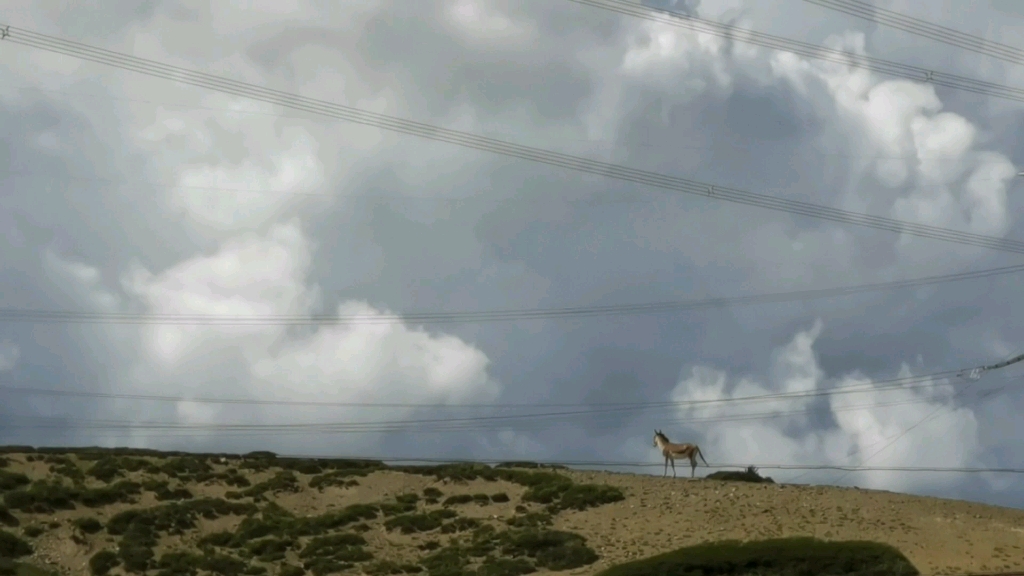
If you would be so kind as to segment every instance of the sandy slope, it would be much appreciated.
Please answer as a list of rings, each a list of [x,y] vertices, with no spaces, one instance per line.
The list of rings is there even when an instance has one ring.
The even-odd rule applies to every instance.
[[[592,575],[608,565],[706,541],[732,538],[745,539],[806,535],[829,539],[862,539],[891,543],[904,552],[925,575],[1024,569],[1024,511],[964,502],[856,489],[738,483],[565,470],[575,481],[619,486],[627,500],[580,512],[562,512],[555,517],[555,527],[582,534],[602,558],[597,563],[570,573]],[[358,487],[311,489],[275,497],[280,505],[300,515],[310,515],[359,502],[373,502],[436,485],[447,495],[504,492],[512,499],[509,503],[461,507],[462,515],[496,523],[512,516],[525,488],[514,484],[479,480],[457,485],[427,477],[384,471],[359,479]],[[65,574],[88,574],[87,559],[99,549],[112,547],[114,540],[104,533],[76,539],[70,521],[77,516],[94,516],[103,521],[132,505],[117,504],[101,508],[54,512],[45,516],[17,513],[22,525],[15,533],[30,525],[52,525],[34,540],[36,563],[60,568]],[[365,535],[376,557],[413,562],[421,555],[415,546],[437,535],[402,535],[376,527]],[[205,533],[234,528],[239,518],[222,518],[201,523],[198,532],[161,540],[160,549],[187,547]],[[52,476],[43,462],[26,462],[23,455],[8,455],[10,471],[22,471],[34,479]],[[187,486],[197,496],[221,497],[228,488],[217,483]],[[158,504],[152,494],[144,493],[136,507]],[[253,482],[271,477],[273,472],[250,473]],[[304,487],[311,476],[299,475]]]
[[[1008,509],[973,503],[850,488],[820,487],[738,483],[587,472],[569,472],[579,482],[609,483],[625,490],[628,500],[580,513],[563,513],[555,523],[583,534],[602,556],[601,565],[652,555],[664,550],[719,539],[749,539],[804,535],[843,540],[862,539],[890,543],[902,551],[923,574],[1024,570],[1024,510]]]

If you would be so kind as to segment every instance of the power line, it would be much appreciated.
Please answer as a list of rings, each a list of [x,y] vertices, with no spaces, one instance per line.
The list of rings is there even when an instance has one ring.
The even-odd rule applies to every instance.
[[[153,401],[181,403],[287,406],[338,407],[436,408],[497,407],[564,407],[601,406],[600,410],[628,410],[656,406],[681,406],[712,405],[724,403],[772,400],[780,398],[800,398],[824,395],[851,393],[899,388],[910,389],[920,385],[928,386],[931,380],[962,375],[974,368],[947,370],[913,376],[907,376],[823,390],[772,393],[729,398],[686,401],[633,402],[627,403],[581,403],[561,404],[555,403],[529,404],[487,403],[448,404],[442,403],[407,403],[340,402],[320,400],[305,401],[280,399],[266,400],[247,398],[190,397],[135,393],[98,392],[94,391],[47,389],[12,386],[0,386],[0,393],[66,397]],[[559,411],[556,415],[567,415]]]
[[[662,8],[649,7],[623,0],[567,0],[575,3],[667,25],[684,28],[733,41],[756,45],[775,50],[783,51],[806,57],[868,70],[885,75],[899,77],[981,95],[1024,102],[1024,89],[994,83],[872,57],[852,54],[844,50],[815,45],[708,20]]]
[[[1015,64],[1024,64],[1024,50],[992,41],[924,20],[857,0],[803,0],[806,2],[839,12],[940,42],[945,44],[992,57]]]
[[[59,94],[79,100],[86,98],[120,101],[178,109],[211,111],[231,115],[252,115],[284,119],[313,120],[307,116],[282,114],[282,113],[200,105],[150,100],[105,94],[43,88],[36,86],[7,86],[0,86],[0,90],[25,91]],[[964,154],[941,154],[937,153],[900,155],[874,154],[860,154],[822,150],[816,147],[813,152],[822,156],[883,161],[916,162],[922,160],[961,159]],[[177,184],[156,184],[146,181],[147,185],[169,188],[179,188],[233,192],[289,194],[325,196],[325,193],[303,193],[284,190],[186,186]],[[614,141],[586,138],[554,137],[563,142],[568,142],[591,145],[615,145]],[[672,142],[670,147],[674,150],[712,150],[716,148],[716,144],[688,144]],[[0,170],[8,174],[45,174],[46,172],[20,168],[16,170]],[[120,180],[75,175],[70,177],[78,180],[116,182]],[[948,187],[948,184],[933,184],[916,183],[914,188],[923,189]],[[385,197],[419,200],[429,200],[435,198],[407,195]],[[971,181],[993,181],[1001,179],[989,177],[971,177]],[[814,122],[795,120],[798,125],[813,126]],[[551,141],[553,136],[545,134],[544,141]],[[478,197],[460,197],[460,200],[472,200]],[[746,149],[747,148],[730,144],[730,148]],[[501,131],[500,126],[497,131],[506,136],[512,134]],[[448,198],[436,198],[440,200],[448,200]]]
[[[996,268],[863,285],[783,292],[733,297],[614,305],[547,308],[435,312],[410,312],[399,314],[311,315],[267,315],[233,316],[182,314],[155,314],[34,310],[30,309],[0,308],[0,322],[105,324],[216,325],[220,326],[253,325],[367,325],[403,323],[426,324],[442,324],[540,320],[574,319],[623,315],[658,314],[756,304],[796,302],[880,291],[892,290],[1024,273],[1024,264]]]
[[[1024,242],[858,213],[820,205],[734,189],[508,142],[332,103],[166,64],[10,26],[7,42],[66,55],[126,70],[338,119],[478,150],[639,184],[781,212],[973,246],[1024,254]],[[604,0],[608,6],[586,0],[570,0],[614,10],[612,0]],[[935,83],[947,82],[954,76],[938,74]],[[821,48],[815,47],[815,53],[827,54]],[[1019,98],[1024,99],[1024,90],[1017,90]],[[638,7],[623,1],[622,6]],[[654,19],[650,11],[642,13]],[[988,91],[996,95],[995,89],[990,87]]]
[[[433,433],[513,431],[522,432],[544,430],[563,425],[570,419],[589,418],[588,427],[593,428],[608,418],[625,414],[707,405],[773,401],[841,394],[911,390],[926,386],[896,386],[854,387],[809,391],[799,395],[790,393],[775,394],[714,400],[690,401],[611,408],[508,415],[365,421],[284,423],[269,424],[261,423],[194,423],[103,420],[81,421],[65,420],[58,417],[22,417],[21,420],[58,422],[54,424],[21,425],[12,423],[19,417],[6,417],[4,428],[15,430],[40,429],[73,430],[76,435],[91,432],[121,432],[136,438],[138,431],[163,431],[159,437],[174,436],[173,431],[187,432],[176,436],[192,437],[218,431],[217,437],[248,437],[273,434],[278,436],[318,434],[323,435],[374,434],[410,432],[418,434]],[[736,413],[699,418],[692,417],[671,419],[663,417],[648,416],[651,422],[673,421],[685,425],[747,421],[758,421],[811,414],[813,409]],[[899,401],[872,403],[833,408],[829,413],[848,412],[883,407],[927,403],[932,399],[907,399]],[[1000,379],[1017,379],[1022,375],[1012,375]]]

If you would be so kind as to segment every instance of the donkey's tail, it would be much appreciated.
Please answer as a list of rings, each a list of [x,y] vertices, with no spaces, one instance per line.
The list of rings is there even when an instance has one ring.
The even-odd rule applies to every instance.
[[[699,447],[697,447],[696,451],[701,460],[704,462],[705,466],[709,466],[705,459]]]

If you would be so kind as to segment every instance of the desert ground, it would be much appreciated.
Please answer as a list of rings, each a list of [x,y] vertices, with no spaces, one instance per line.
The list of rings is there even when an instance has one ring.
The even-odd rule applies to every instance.
[[[32,566],[63,574],[260,575],[421,573],[425,576],[481,575],[496,576],[531,573],[595,574],[612,565],[698,543],[726,539],[748,540],[803,535],[829,540],[870,540],[891,544],[905,554],[924,575],[1024,570],[1024,511],[964,502],[857,489],[649,476],[517,466],[446,466],[400,469],[350,461],[292,461],[261,454],[233,457],[213,455],[142,455],[130,451],[61,453],[0,453],[0,529],[29,545],[18,553],[22,574],[34,573]],[[10,536],[0,539],[0,550],[13,550]]]

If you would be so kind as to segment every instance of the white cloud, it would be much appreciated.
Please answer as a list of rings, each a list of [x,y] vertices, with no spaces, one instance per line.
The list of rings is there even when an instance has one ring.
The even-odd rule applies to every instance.
[[[819,319],[811,328],[799,331],[790,343],[777,349],[767,379],[729,375],[726,371],[699,365],[691,367],[669,395],[672,402],[681,402],[677,421],[698,430],[703,451],[710,462],[738,464],[917,466],[955,467],[976,464],[978,445],[978,423],[971,408],[956,405],[952,397],[955,388],[948,382],[933,380],[914,382],[912,387],[883,389],[856,373],[829,379],[819,366],[812,346],[824,327]],[[856,473],[845,478],[844,483],[891,490],[918,490],[943,485],[949,480],[940,477],[920,478],[896,472],[876,471]],[[839,388],[863,390],[856,393],[835,393],[817,397],[809,395],[773,400],[735,401],[740,398],[770,394],[813,394]],[[765,470],[781,481],[800,476],[806,480],[843,477],[842,472],[804,474],[797,472]],[[909,366],[902,365],[898,378],[909,378],[915,375]],[[775,416],[771,418],[726,420],[746,414]],[[829,422],[821,426],[811,420],[827,414]],[[673,441],[699,441],[695,438],[672,437]],[[906,436],[896,439],[914,426]]]
[[[244,326],[159,324],[141,326],[133,339],[136,347],[123,358],[115,388],[125,391],[187,397],[224,397],[271,401],[442,403],[495,400],[502,387],[488,375],[489,360],[484,353],[454,336],[429,332],[399,323],[372,323],[373,318],[389,313],[360,302],[345,302],[336,307],[337,316],[357,315],[369,320],[297,331],[279,323],[264,322]],[[122,287],[130,308],[147,314],[164,315],[309,317],[320,301],[318,288],[307,284],[312,248],[296,220],[273,226],[266,235],[246,234],[226,241],[214,253],[197,255],[157,274],[136,266],[122,277]],[[221,406],[182,402],[175,405],[174,420],[183,424],[200,425],[229,422],[252,424],[303,422],[302,410],[284,406]],[[402,419],[414,414],[416,408],[392,408],[385,412],[354,408],[336,408],[329,411],[306,409],[306,419],[334,422]],[[85,292],[97,291],[98,272],[80,264],[63,266],[70,276]],[[300,439],[276,438],[276,444],[297,453],[310,453],[310,443],[324,440],[308,435]],[[372,445],[373,435],[343,438],[340,443],[347,447]],[[137,404],[120,408],[122,418],[144,420]],[[143,431],[133,439],[147,444],[152,440]]]

